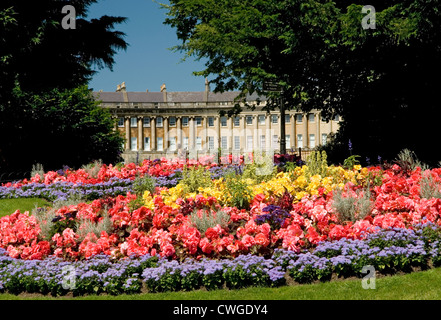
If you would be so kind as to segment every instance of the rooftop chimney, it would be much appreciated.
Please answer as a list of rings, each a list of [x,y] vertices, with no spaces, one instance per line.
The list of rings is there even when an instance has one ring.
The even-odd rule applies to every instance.
[[[205,78],[205,84],[204,99],[205,102],[208,102],[208,97],[210,90],[209,82],[207,78]]]
[[[167,102],[167,94],[166,87],[165,83],[163,84],[162,85],[160,89],[163,94],[163,101],[166,102]]]

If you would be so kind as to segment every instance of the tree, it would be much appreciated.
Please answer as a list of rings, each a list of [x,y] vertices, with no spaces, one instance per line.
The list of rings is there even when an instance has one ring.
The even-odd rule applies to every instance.
[[[118,131],[114,130],[115,122],[107,109],[101,108],[86,85],[72,89],[56,89],[40,94],[31,94],[15,89],[16,103],[22,108],[16,108],[14,114],[9,117],[13,122],[7,125],[9,130],[17,133],[17,137],[13,140],[14,144],[8,144],[9,149],[4,150],[9,160],[14,162],[14,167],[23,168],[30,168],[37,163],[43,164],[46,170],[56,170],[65,165],[76,169],[83,165],[99,159],[106,163],[114,163],[120,160],[119,156],[123,140]],[[21,124],[14,131],[17,123]]]
[[[124,40],[124,33],[113,30],[115,25],[124,22],[127,18],[104,16],[98,19],[86,20],[88,7],[98,0],[79,0],[69,1],[59,0],[23,1],[3,0],[0,6],[0,171],[30,171],[32,165],[39,161],[48,169],[56,169],[64,165],[78,166],[91,160],[116,161],[121,150],[121,139],[112,132],[114,120],[104,111],[99,110],[85,87],[97,69],[106,67],[111,69],[114,63],[114,55],[118,50],[127,48],[127,44]],[[67,14],[62,9],[69,4],[74,10],[74,28],[67,28],[62,24]]]
[[[283,86],[284,109],[298,108],[306,112],[314,108],[321,110],[322,119],[326,121],[332,118],[334,114],[340,114],[344,120],[334,145],[336,153],[329,158],[339,161],[348,155],[347,145],[349,138],[353,143],[354,151],[370,158],[377,154],[389,159],[404,147],[426,151],[426,157],[432,160],[441,158],[441,152],[434,151],[423,138],[428,126],[415,124],[413,113],[417,110],[428,112],[436,119],[438,115],[436,93],[440,83],[439,77],[428,78],[440,73],[440,12],[437,0],[371,1],[376,11],[376,29],[364,29],[361,23],[367,14],[362,12],[363,6],[350,1],[306,0],[247,0],[207,1],[173,0],[167,7],[169,16],[164,23],[176,28],[178,37],[183,43],[174,48],[198,59],[207,59],[205,69],[194,73],[205,76],[215,75],[215,91],[238,89],[244,93],[253,91],[264,95],[263,82],[274,79]],[[268,110],[277,108],[277,95],[269,95]],[[435,130],[436,124],[432,121],[429,126]],[[240,107],[231,112],[241,112]]]

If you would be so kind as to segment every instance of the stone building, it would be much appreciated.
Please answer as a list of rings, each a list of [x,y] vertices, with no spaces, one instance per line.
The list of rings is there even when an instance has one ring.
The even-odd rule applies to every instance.
[[[120,131],[125,138],[123,157],[125,161],[140,161],[147,158],[153,159],[163,157],[173,158],[185,154],[191,158],[197,158],[204,155],[221,153],[226,154],[245,154],[253,151],[278,152],[280,144],[280,114],[277,110],[270,113],[262,110],[266,99],[253,94],[246,97],[248,104],[261,99],[260,105],[254,110],[245,109],[236,117],[219,116],[219,111],[232,108],[239,93],[235,92],[213,93],[206,82],[204,92],[167,92],[165,84],[161,86],[160,92],[131,92],[126,90],[125,82],[117,86],[116,92],[95,92],[96,99],[100,101],[103,108],[108,108],[118,121],[115,129]],[[294,110],[286,112],[285,118],[286,144],[287,151],[307,150],[326,143],[330,132],[335,133],[339,126],[339,116],[328,122],[320,120],[320,113],[316,111],[306,114]]]

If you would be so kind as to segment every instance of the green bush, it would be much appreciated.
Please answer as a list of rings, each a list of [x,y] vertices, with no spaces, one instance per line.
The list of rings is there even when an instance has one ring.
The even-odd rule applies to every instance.
[[[182,178],[179,183],[183,188],[184,193],[197,193],[200,188],[210,187],[212,185],[212,181],[210,172],[201,166],[202,167],[185,167],[182,172]]]
[[[227,228],[230,218],[229,214],[223,211],[219,211],[203,210],[202,214],[198,214],[198,210],[194,210],[190,216],[190,221],[191,225],[198,229],[203,237],[208,228],[212,228],[219,224],[223,228]]]
[[[148,175],[144,175],[143,177],[137,177],[133,182],[133,188],[134,192],[138,195],[142,195],[145,191],[149,191],[152,195],[153,194],[155,193],[156,185],[156,181],[152,176]]]
[[[346,221],[350,221],[354,222],[358,220],[363,219],[371,213],[373,209],[373,203],[371,200],[371,195],[369,186],[362,190],[358,189],[355,197],[349,195],[345,196],[343,194],[343,190],[336,188],[333,192],[333,203],[332,205],[338,219],[341,223]]]

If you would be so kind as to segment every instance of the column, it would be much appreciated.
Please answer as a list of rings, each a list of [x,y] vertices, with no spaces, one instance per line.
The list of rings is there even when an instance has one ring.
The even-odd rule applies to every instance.
[[[189,119],[189,149],[190,151],[195,150],[195,118],[194,116],[190,116]]]
[[[291,144],[290,148],[295,149],[296,147],[297,138],[296,137],[296,119],[295,114],[292,114],[290,115],[291,119],[291,132],[290,130],[291,138]]]
[[[243,116],[239,119],[241,120],[240,141],[240,145],[241,153],[244,154],[245,154],[246,150],[247,132],[246,127],[246,116]]]
[[[221,146],[221,137],[220,120],[220,116],[217,116],[215,119],[215,128],[217,136],[215,137],[215,141],[217,141],[215,145],[215,146],[218,150]]]
[[[208,126],[208,117],[206,116],[202,118],[203,123],[203,127],[202,138],[203,143],[202,148],[204,151],[205,149],[208,154],[208,132],[207,134]]]
[[[176,117],[177,129],[177,140],[176,145],[177,143],[177,150],[182,149],[182,126],[181,117]]]
[[[320,125],[321,118],[320,116],[320,112],[317,112],[316,115],[316,133],[317,137],[316,138],[316,146],[317,146],[321,145],[321,141],[320,132],[321,134]]]
[[[304,115],[305,120],[304,118],[303,139],[303,148],[309,148],[308,141],[309,140],[308,133],[308,115],[307,113],[305,114]]]
[[[266,148],[268,152],[271,150],[272,150],[272,142],[271,125],[271,116],[272,115],[268,114],[266,116],[265,122],[266,120],[266,132],[265,137],[266,135]]]
[[[233,121],[233,117],[229,117],[227,121],[227,127],[229,132],[228,139],[228,149],[230,150],[229,152],[233,151],[233,138],[234,132]]]
[[[163,131],[164,129],[163,144],[164,148],[163,149],[166,153],[169,147],[169,138],[168,127],[169,129],[168,122],[168,115],[167,117],[163,117]]]
[[[139,116],[138,119],[138,149],[139,151],[143,151],[144,149],[144,145],[143,128],[143,116]]]
[[[151,151],[156,151],[156,119],[155,117],[151,117],[150,125],[151,127],[151,136],[150,140],[151,144]]]
[[[132,148],[130,146],[131,142],[130,127],[130,117],[125,117],[125,128],[126,132],[125,136],[126,140],[126,151],[128,151]]]
[[[259,142],[258,123],[258,115],[253,115],[253,151],[258,151],[256,150],[260,149]]]

